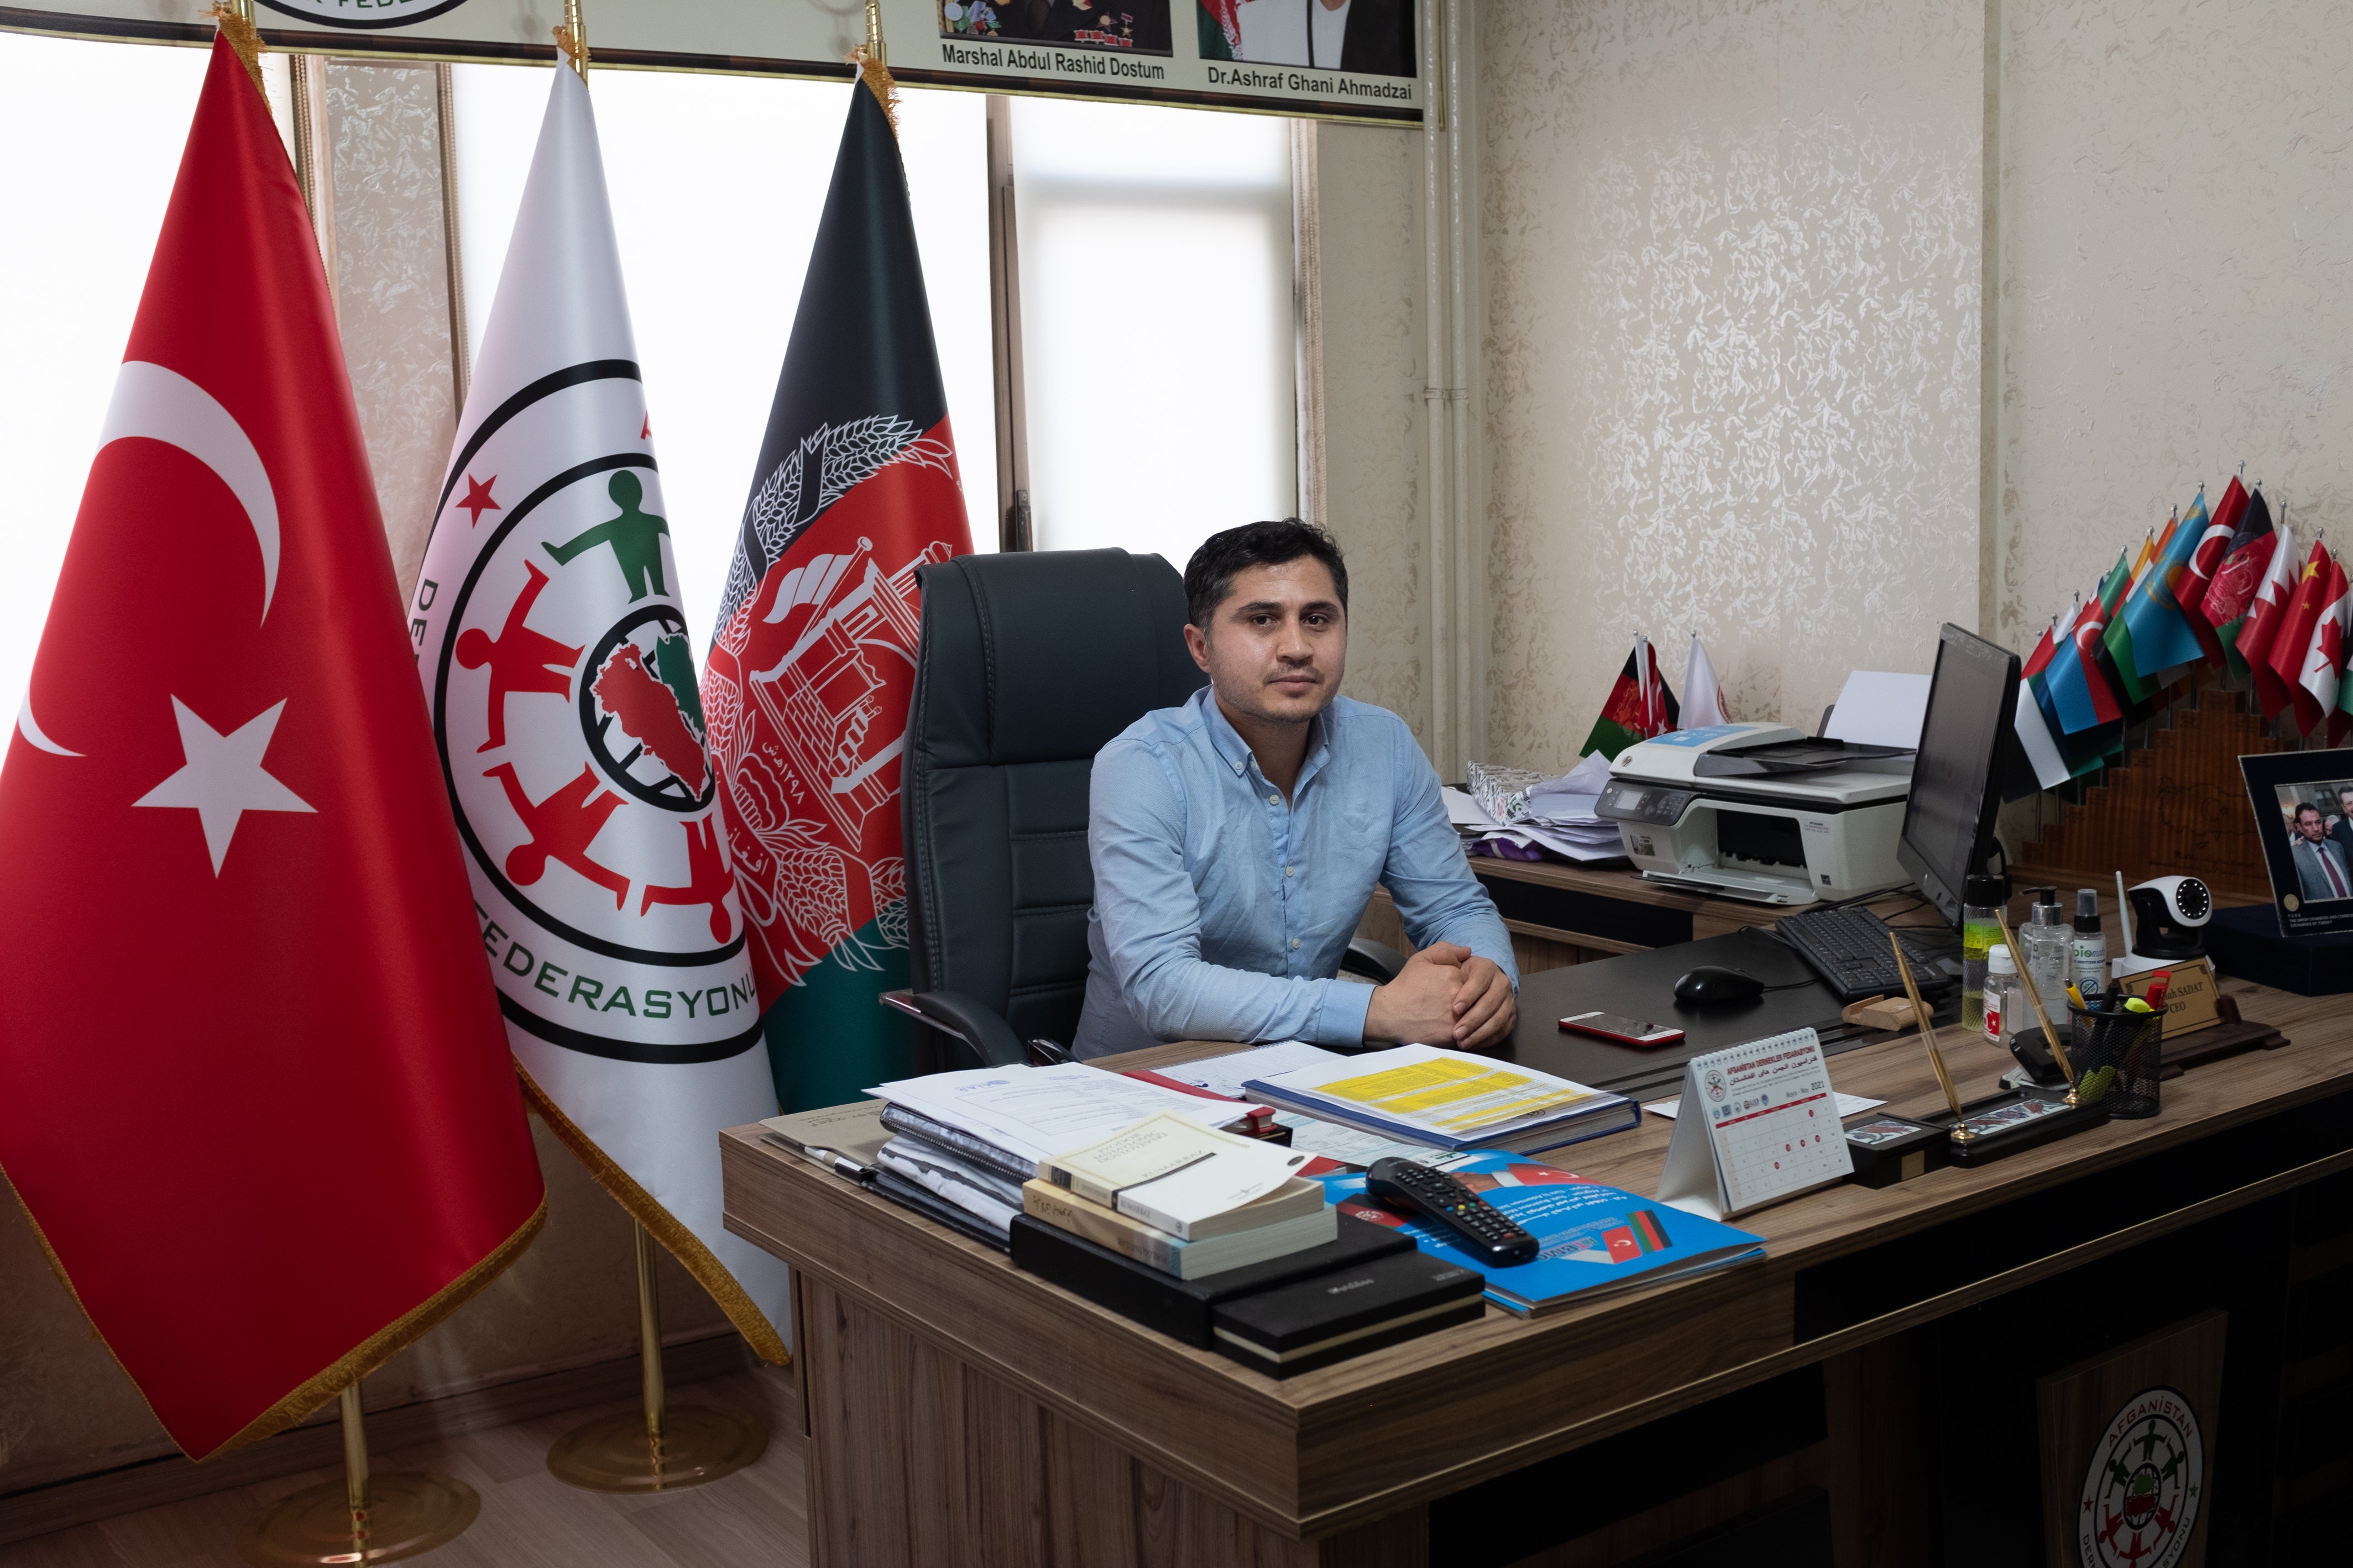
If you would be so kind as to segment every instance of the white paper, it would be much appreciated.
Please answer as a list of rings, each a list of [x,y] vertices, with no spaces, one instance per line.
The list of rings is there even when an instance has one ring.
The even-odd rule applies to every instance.
[[[1311,1156],[1294,1147],[1261,1142],[1255,1151],[1229,1151],[1118,1193],[1116,1205],[1121,1212],[1164,1228],[1170,1223],[1188,1226],[1271,1194],[1286,1184]]]
[[[1459,827],[1494,827],[1500,826],[1496,818],[1466,792],[1449,786],[1441,786],[1441,795],[1447,809],[1450,823]]]
[[[1155,1069],[1160,1076],[1196,1086],[1229,1100],[1246,1099],[1243,1081],[1314,1066],[1339,1063],[1348,1059],[1341,1054],[1296,1040],[1267,1045]]]
[[[1659,1201],[1717,1221],[1843,1178],[1852,1168],[1817,1034],[1810,1026],[1693,1058],[1686,1064],[1682,1099],[1703,1107],[1706,1114],[1676,1118],[1659,1191]]]
[[[1078,1062],[1042,1068],[1021,1066],[965,1069],[887,1083],[866,1090],[974,1135],[1031,1163],[1085,1143],[1166,1110],[1195,1119],[1216,1113],[1200,1098]]]
[[[1440,1141],[1506,1136],[1516,1130],[1554,1121],[1600,1098],[1599,1091],[1513,1063],[1422,1045],[1407,1045],[1272,1076],[1253,1075],[1253,1080],[1296,1097],[1324,1096],[1335,1109],[1430,1135]],[[1422,1077],[1459,1076],[1460,1089],[1442,1101],[1442,1110],[1415,1111],[1399,1101],[1428,1099],[1426,1089],[1409,1080]],[[1388,1079],[1377,1098],[1334,1092],[1332,1086],[1378,1077]]]
[[[1879,1107],[1886,1103],[1883,1100],[1839,1092],[1836,1096],[1837,1114],[1841,1120]],[[1680,1107],[1680,1096],[1645,1104],[1645,1111],[1671,1120],[1675,1117]]]
[[[1399,1142],[1295,1112],[1279,1111],[1274,1120],[1293,1131],[1292,1148],[1350,1165],[1368,1167],[1382,1157],[1396,1157],[1427,1162],[1434,1155],[1434,1146]]]
[[[1851,672],[1838,697],[1825,737],[1867,744],[1915,749],[1919,746],[1931,680],[1929,675],[1858,670]]]

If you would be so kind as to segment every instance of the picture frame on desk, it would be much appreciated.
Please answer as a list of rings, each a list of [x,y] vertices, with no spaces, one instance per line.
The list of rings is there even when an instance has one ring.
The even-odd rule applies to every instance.
[[[2280,935],[2289,938],[2353,933],[2353,748],[2242,755],[2239,757],[2270,882]]]

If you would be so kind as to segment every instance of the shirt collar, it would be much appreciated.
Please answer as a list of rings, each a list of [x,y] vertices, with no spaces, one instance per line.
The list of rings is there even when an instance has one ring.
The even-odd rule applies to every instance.
[[[1241,777],[1255,766],[1254,753],[1224,716],[1211,686],[1204,685],[1193,700],[1199,704],[1205,737],[1229,771]],[[1313,721],[1307,752],[1293,795],[1330,763],[1331,710],[1328,706]]]

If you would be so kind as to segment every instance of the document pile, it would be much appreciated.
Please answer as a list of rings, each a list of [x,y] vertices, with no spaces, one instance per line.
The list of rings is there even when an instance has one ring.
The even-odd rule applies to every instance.
[[[1586,757],[1567,773],[1551,779],[1526,770],[1497,768],[1474,762],[1467,765],[1469,791],[1444,790],[1451,822],[1467,837],[1472,852],[1534,860],[1546,854],[1585,864],[1623,858],[1624,851],[1618,823],[1596,814],[1596,800],[1609,780],[1609,759],[1598,752]]]
[[[1002,1247],[1025,1202],[1022,1187],[1039,1175],[1040,1163],[1167,1111],[1198,1119],[1205,1105],[1217,1116],[1223,1110],[1203,1098],[1079,1063],[1042,1068],[1015,1066],[952,1071],[886,1083],[870,1090],[884,1101],[881,1123],[892,1135],[877,1152],[874,1190],[944,1224]]]
[[[1111,1135],[1039,1162],[1036,1176],[1022,1186],[1023,1211],[1039,1220],[1179,1279],[1197,1279],[1331,1243],[1337,1237],[1336,1215],[1325,1204],[1323,1185],[1298,1174],[1311,1158],[1305,1152],[1212,1130],[1186,1114],[1161,1112]]]
[[[1630,1100],[1509,1063],[1443,1048],[1410,1045],[1246,1081],[1245,1092],[1269,1103],[1385,1137],[1458,1151],[1482,1147],[1530,1153],[1639,1125],[1641,1109]]]

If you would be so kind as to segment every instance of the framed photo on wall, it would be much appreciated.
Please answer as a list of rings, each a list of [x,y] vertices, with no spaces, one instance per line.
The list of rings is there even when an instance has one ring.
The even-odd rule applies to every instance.
[[[2353,749],[2242,755],[2240,761],[2266,864],[2281,934],[2289,937],[2353,932]]]

